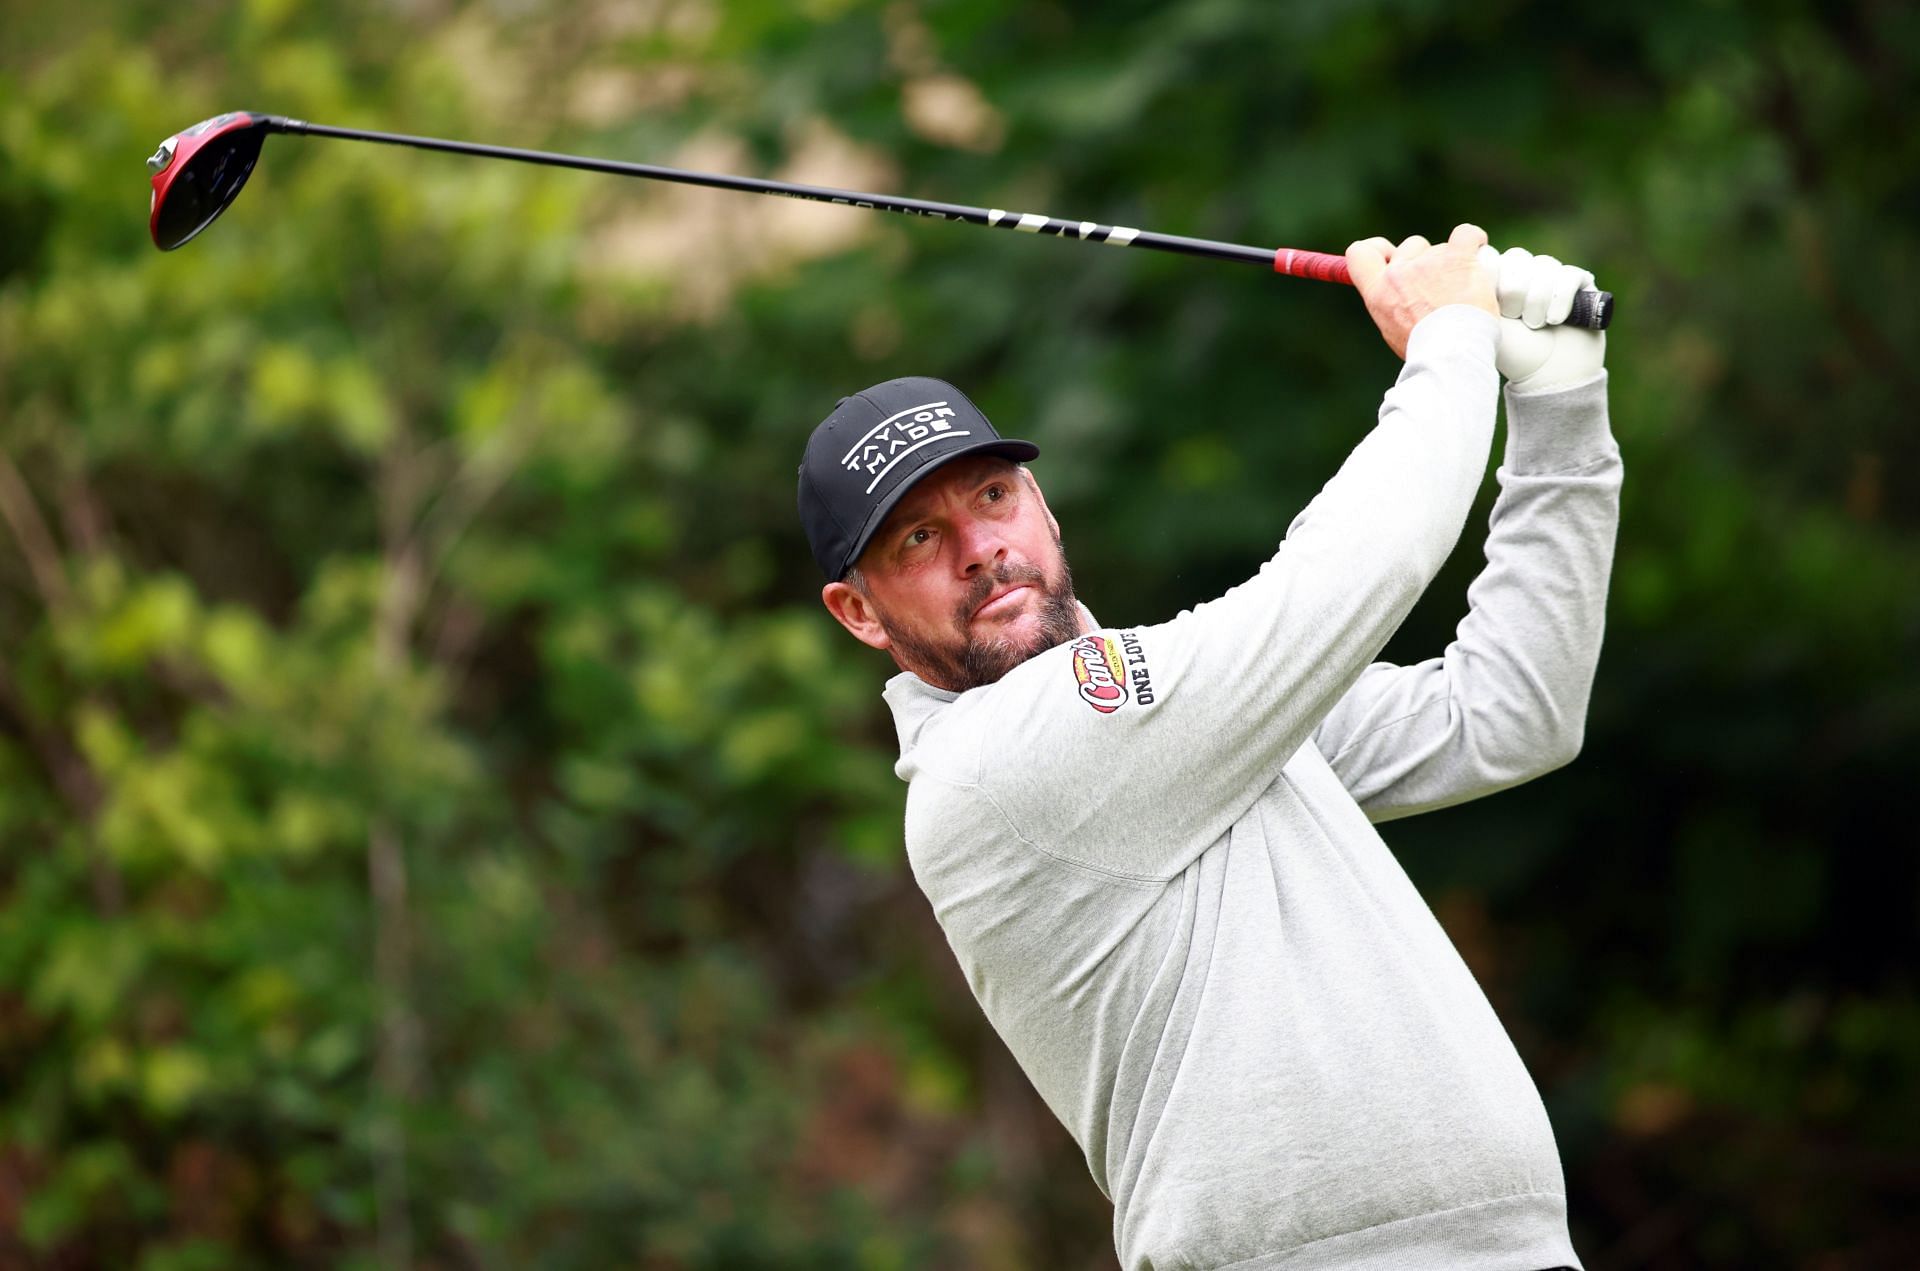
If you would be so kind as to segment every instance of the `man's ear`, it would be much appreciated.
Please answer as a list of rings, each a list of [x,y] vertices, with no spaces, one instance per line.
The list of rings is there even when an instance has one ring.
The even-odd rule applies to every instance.
[[[1056,542],[1060,541],[1062,536],[1059,524],[1049,508],[1037,482],[1029,469],[1022,465],[1018,469],[1033,495],[1037,498],[1049,524]]]
[[[844,581],[826,583],[822,591],[823,604],[834,618],[860,641],[876,649],[885,650],[891,648],[891,641],[870,599],[860,591]]]

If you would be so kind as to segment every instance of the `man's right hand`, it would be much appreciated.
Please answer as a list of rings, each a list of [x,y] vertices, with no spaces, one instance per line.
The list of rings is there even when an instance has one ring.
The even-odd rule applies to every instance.
[[[1449,304],[1469,304],[1498,317],[1493,273],[1478,260],[1479,249],[1489,242],[1485,231],[1469,223],[1456,226],[1446,244],[1434,246],[1417,234],[1396,245],[1380,237],[1355,242],[1345,251],[1351,278],[1390,348],[1404,359],[1411,329],[1428,314]]]

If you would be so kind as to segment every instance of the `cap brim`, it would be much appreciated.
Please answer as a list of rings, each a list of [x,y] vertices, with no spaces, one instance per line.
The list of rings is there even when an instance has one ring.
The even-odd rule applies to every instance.
[[[1039,457],[1040,450],[1032,443],[1018,439],[998,438],[964,445],[947,453],[935,462],[923,466],[876,504],[855,536],[850,549],[834,578],[843,578],[862,554],[871,537],[902,498],[925,477],[957,459],[976,454],[997,454],[1020,463]]]

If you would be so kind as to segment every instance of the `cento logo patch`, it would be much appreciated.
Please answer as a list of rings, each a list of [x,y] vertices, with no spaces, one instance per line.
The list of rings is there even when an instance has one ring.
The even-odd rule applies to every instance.
[[[1144,708],[1157,701],[1142,642],[1133,631],[1121,631],[1116,639],[1100,635],[1083,636],[1070,644],[1070,656],[1079,697],[1102,714],[1112,714],[1131,699]]]
[[[1104,636],[1090,635],[1076,640],[1071,646],[1071,659],[1080,697],[1101,714],[1111,714],[1128,700],[1120,647],[1116,642]]]

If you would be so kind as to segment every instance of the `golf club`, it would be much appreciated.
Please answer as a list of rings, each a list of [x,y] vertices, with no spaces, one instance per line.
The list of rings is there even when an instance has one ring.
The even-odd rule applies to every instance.
[[[252,112],[230,112],[205,120],[165,140],[147,162],[153,178],[149,229],[159,250],[174,250],[198,235],[234,201],[257,162],[266,134],[276,132],[363,141],[799,199],[962,222],[1117,246],[1129,246],[1261,265],[1281,274],[1351,284],[1344,256],[1290,248],[1270,249],[1024,213],[644,164],[332,126]],[[1586,288],[1576,296],[1566,324],[1594,329],[1608,328],[1613,311],[1613,294]]]

